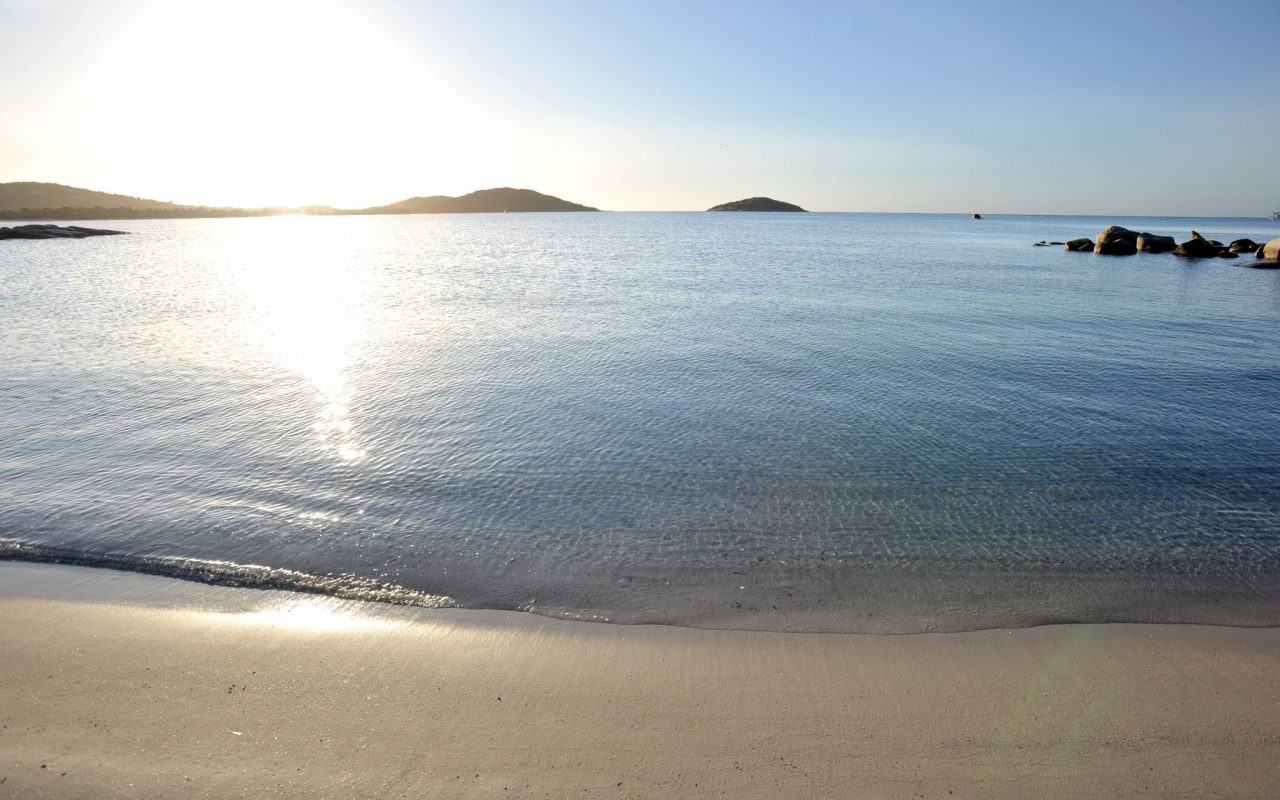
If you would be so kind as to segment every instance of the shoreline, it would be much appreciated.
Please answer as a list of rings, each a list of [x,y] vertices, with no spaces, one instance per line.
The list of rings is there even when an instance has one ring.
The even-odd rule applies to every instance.
[[[149,576],[232,588],[279,591],[396,606],[533,613],[550,619],[628,625],[657,625],[713,630],[882,635],[1012,629],[1065,624],[1187,624],[1258,628],[1280,627],[1280,584],[1256,565],[1253,573],[1209,578],[1181,573],[1100,573],[1083,571],[971,570],[924,568],[914,571],[879,570],[858,566],[767,565],[745,564],[740,568],[673,573],[642,564],[617,564],[563,586],[553,585],[540,569],[468,569],[466,563],[442,562],[420,577],[418,587],[352,575],[300,571],[293,568],[186,557],[118,555],[80,552],[0,537],[0,563],[48,564]]]
[[[1266,797],[1280,792],[1280,688],[1273,679],[1280,652],[1280,629],[1130,624],[1071,625],[898,636],[715,631],[659,626],[586,625],[517,612],[399,607],[269,590],[237,589],[83,567],[0,562],[0,614],[6,642],[1,654],[0,796],[73,797],[350,797],[655,797],[916,797],[1221,796]]]

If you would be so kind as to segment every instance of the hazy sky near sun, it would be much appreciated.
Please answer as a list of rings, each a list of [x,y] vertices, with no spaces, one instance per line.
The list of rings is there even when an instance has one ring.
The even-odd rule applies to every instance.
[[[761,193],[820,210],[1261,215],[1280,207],[1280,2],[959,2],[875,3],[675,2],[320,0],[0,0],[0,180],[44,180],[179,202],[252,206],[318,203],[358,208],[422,194],[455,194],[495,186],[522,186],[608,209],[695,209]]]

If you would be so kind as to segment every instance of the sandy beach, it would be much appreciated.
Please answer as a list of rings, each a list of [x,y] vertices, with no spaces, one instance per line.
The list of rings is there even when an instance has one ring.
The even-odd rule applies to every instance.
[[[103,570],[11,563],[0,565],[0,718],[0,796],[29,798],[274,797],[844,797],[911,798],[1048,797],[1273,797],[1280,794],[1280,630],[1182,625],[1081,625],[898,636],[753,633],[564,622],[511,612],[404,609],[286,593],[231,589]]]

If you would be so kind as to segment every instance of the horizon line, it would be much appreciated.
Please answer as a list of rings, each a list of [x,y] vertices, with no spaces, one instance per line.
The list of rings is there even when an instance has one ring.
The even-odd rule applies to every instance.
[[[211,210],[277,212],[272,215],[324,216],[317,214],[296,213],[308,208],[327,208],[339,212],[361,212],[393,205],[410,199],[432,197],[457,198],[480,192],[504,189],[532,192],[576,205],[586,205],[537,190],[507,185],[475,189],[458,195],[436,194],[415,194],[385,203],[362,207],[337,206],[324,203],[310,203],[298,205],[213,205],[163,200],[49,181],[29,180],[0,181],[0,185],[19,183],[43,184],[81,191],[118,195],[148,202],[164,203],[180,208],[207,209]],[[723,213],[905,214],[946,216],[979,214],[983,216],[1108,217],[1159,217],[1173,219],[1258,219],[1268,221],[1272,212],[1260,212],[1258,216],[1233,214],[1214,214],[1107,212],[1076,212],[1066,211],[1044,212],[951,210],[806,209],[802,212],[780,212],[772,211],[750,212],[736,211]],[[710,210],[703,208],[642,208],[612,209],[591,207],[602,213],[704,213]],[[29,209],[33,211],[55,211],[61,208],[134,208],[129,206],[60,206]],[[516,211],[508,213],[583,213],[579,212],[532,211],[526,212]],[[497,212],[407,212],[411,213],[501,213]],[[388,213],[384,214],[362,214],[368,216],[397,216],[405,214]],[[770,197],[767,195],[752,195],[752,197]],[[334,216],[354,215],[341,213]]]

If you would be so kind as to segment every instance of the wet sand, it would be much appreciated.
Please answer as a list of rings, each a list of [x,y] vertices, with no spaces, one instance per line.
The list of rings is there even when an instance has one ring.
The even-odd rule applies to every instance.
[[[897,636],[733,632],[564,622],[513,612],[404,609],[279,592],[229,589],[103,570],[11,563],[0,567],[0,797],[64,798],[241,797],[761,797],[985,798],[990,797],[1276,797],[1280,788],[1280,630],[1178,625],[1080,625]]]

